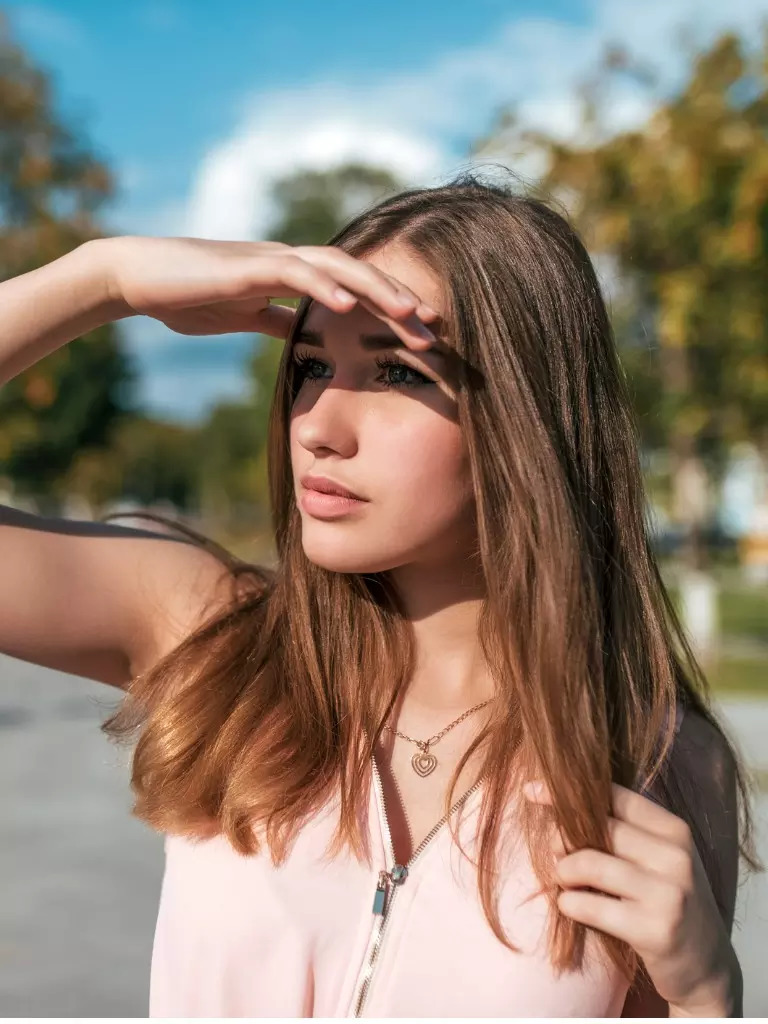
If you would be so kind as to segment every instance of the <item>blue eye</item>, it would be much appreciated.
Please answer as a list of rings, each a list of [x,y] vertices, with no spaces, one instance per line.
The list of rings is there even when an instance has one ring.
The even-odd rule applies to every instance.
[[[385,372],[377,378],[385,387],[408,388],[437,383],[404,362],[393,358],[377,357],[375,361],[377,366]],[[293,363],[296,368],[295,375],[295,385],[297,389],[305,380],[316,381],[324,378],[311,375],[310,370],[313,365],[327,368],[327,364],[316,358],[305,354],[300,354],[293,357]],[[396,369],[411,375],[415,379],[385,380],[386,372],[390,369]]]
[[[325,365],[313,357],[306,355],[294,355],[293,360],[293,364],[295,368],[295,386],[298,387],[306,379],[315,380],[319,378],[309,376],[309,365],[316,364],[321,366]]]
[[[406,372],[404,374],[410,374],[416,379],[409,382],[402,379],[398,381],[381,381],[388,387],[396,387],[400,386],[409,387],[416,387],[425,384],[434,384],[435,382],[428,378],[426,376],[407,364],[397,359],[382,357],[377,357],[375,361],[377,366],[385,372],[390,368],[396,368]]]

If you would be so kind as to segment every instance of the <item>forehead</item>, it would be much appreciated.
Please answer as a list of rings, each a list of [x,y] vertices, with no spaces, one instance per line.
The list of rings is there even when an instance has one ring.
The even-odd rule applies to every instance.
[[[442,291],[439,280],[432,270],[412,251],[404,247],[393,243],[363,257],[359,257],[360,261],[367,263],[410,288],[420,299],[442,314],[443,310]],[[305,326],[319,329],[323,321],[333,316],[333,312],[313,300],[309,306],[305,320]],[[363,313],[362,307],[355,307]]]

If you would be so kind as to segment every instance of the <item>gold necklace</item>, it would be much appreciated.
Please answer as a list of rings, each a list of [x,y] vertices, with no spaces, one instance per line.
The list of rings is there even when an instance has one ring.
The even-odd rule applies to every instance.
[[[388,724],[383,727],[401,738],[417,744],[419,750],[412,756],[411,763],[414,770],[420,777],[427,777],[436,767],[438,762],[434,754],[429,751],[430,746],[436,743],[451,729],[473,712],[487,705],[494,698],[489,698],[466,711],[435,736],[427,740],[420,740],[414,739],[394,729]]]

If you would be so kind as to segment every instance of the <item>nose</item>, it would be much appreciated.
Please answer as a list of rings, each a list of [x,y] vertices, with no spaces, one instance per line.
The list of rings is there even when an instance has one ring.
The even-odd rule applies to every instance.
[[[297,442],[310,451],[329,449],[347,457],[354,454],[357,447],[358,421],[362,396],[358,393],[341,387],[328,386],[316,392],[316,397],[308,400],[300,395],[294,411],[294,431]],[[302,409],[303,400],[308,404]]]

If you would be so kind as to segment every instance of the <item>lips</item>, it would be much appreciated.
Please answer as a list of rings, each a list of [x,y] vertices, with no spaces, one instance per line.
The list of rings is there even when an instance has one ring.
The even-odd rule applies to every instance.
[[[305,475],[301,479],[301,483],[305,488],[327,494],[332,494],[364,501],[367,499],[336,482],[328,478],[320,476]]]

